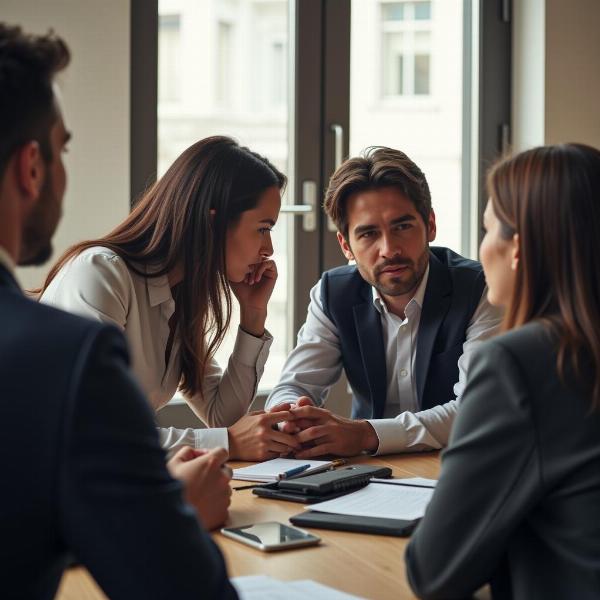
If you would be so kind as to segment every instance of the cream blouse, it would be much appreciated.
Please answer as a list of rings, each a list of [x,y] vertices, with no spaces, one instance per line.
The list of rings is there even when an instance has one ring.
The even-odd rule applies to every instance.
[[[158,410],[169,402],[177,390],[181,377],[179,362],[179,340],[175,338],[168,363],[165,368],[165,351],[170,331],[168,322],[174,311],[174,303],[167,277],[145,278],[131,271],[123,259],[105,247],[94,247],[84,251],[66,264],[59,272],[40,298],[43,302],[86,317],[114,324],[123,331],[128,341],[132,363],[132,369],[154,410]],[[210,429],[159,429],[162,445],[171,451],[185,444],[198,448],[228,447],[227,428],[246,413],[253,399],[267,358],[272,338],[267,332],[262,338],[257,338],[239,329],[233,352],[224,372],[214,359],[208,365],[202,392],[185,399],[195,413]]]

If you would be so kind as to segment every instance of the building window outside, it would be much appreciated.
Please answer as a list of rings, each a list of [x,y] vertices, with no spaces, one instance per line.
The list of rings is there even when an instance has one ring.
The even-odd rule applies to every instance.
[[[158,105],[158,175],[161,176],[183,150],[200,139],[214,135],[227,135],[268,158],[283,172],[290,176],[288,128],[288,30],[288,0],[159,0],[159,82],[177,80],[177,104],[161,92]],[[261,388],[269,388],[275,385],[291,344],[287,340],[288,304],[287,278],[292,246],[292,240],[289,216],[281,215],[272,235],[279,275],[269,306],[267,329],[276,333],[265,372],[260,382]],[[239,317],[237,312],[233,315],[231,327],[217,354],[217,360],[222,368],[226,367],[235,342]],[[177,13],[177,47],[173,52],[175,36],[163,26]]]
[[[383,98],[413,96],[429,96],[431,91],[431,1],[403,1],[401,2],[381,2],[381,25],[382,37],[381,67],[382,79],[381,91]]]
[[[176,14],[159,15],[159,71],[158,88],[159,102],[167,103],[180,101],[181,97],[181,73],[180,66],[181,62],[180,51],[180,16]]]
[[[233,24],[219,20],[217,27],[217,51],[216,84],[215,88],[217,105],[221,107],[227,108],[231,106],[232,94],[231,86],[233,65],[232,60]]]
[[[276,40],[271,45],[272,68],[271,87],[271,95],[270,99],[273,107],[285,109],[287,102],[287,67],[287,50],[282,40]]]

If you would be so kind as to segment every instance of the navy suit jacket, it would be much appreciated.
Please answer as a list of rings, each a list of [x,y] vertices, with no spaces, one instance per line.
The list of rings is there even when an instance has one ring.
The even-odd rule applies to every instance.
[[[465,258],[446,248],[432,246],[430,250],[429,273],[422,309],[417,339],[416,370],[417,395],[421,411],[454,398],[453,387],[458,380],[458,360],[462,353],[468,325],[481,299],[485,284],[483,270],[479,263]],[[361,276],[355,265],[337,267],[323,274],[321,286],[321,301],[325,313],[336,326],[339,337],[344,368],[353,392],[352,417],[357,418],[382,418],[385,408],[387,389],[386,361],[380,314],[373,305],[372,288]]]
[[[206,533],[202,531],[192,509],[183,502],[181,485],[168,475],[150,409],[128,369],[128,357],[123,337],[115,328],[90,321],[26,299],[7,270],[0,266],[0,458],[2,465],[2,491],[0,495],[0,588],[3,598],[53,598],[69,555],[88,569],[109,598],[235,598],[220,553]]]

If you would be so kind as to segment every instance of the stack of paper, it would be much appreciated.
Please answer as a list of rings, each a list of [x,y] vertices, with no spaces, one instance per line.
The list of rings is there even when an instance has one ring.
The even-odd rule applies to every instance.
[[[313,600],[361,600],[359,597],[347,594],[310,580],[281,581],[265,576],[247,576],[234,578],[231,581],[241,600],[305,600],[309,598]]]
[[[379,478],[372,478],[370,482],[376,483],[380,483],[404,486],[409,486],[427,488],[435,488],[438,480],[418,477],[412,478],[387,478],[383,479]]]
[[[422,518],[426,508],[434,492],[434,487],[421,487],[393,484],[394,480],[383,480],[379,483],[371,483],[357,491],[329,501],[309,505],[304,508],[316,511],[337,514],[405,520],[412,520]]]
[[[277,481],[281,475],[295,468],[307,465],[311,465],[303,474],[310,474],[311,469],[320,468],[325,468],[333,462],[331,461],[305,460],[278,458],[244,467],[233,470],[233,479],[239,480],[263,482],[270,482]]]

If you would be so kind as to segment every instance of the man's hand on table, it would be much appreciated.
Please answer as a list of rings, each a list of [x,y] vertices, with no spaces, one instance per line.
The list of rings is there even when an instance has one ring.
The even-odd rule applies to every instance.
[[[291,423],[294,419],[293,414],[284,408],[276,407],[280,410],[270,412],[260,411],[252,411],[242,417],[228,429],[229,446],[231,459],[247,461],[262,461],[288,455],[289,453],[301,449],[300,443],[290,434],[277,428],[277,424],[282,422]]]
[[[314,422],[309,419],[295,419],[292,421],[284,421],[279,423],[279,430],[289,434],[295,434],[312,426]],[[307,396],[302,396],[294,403],[284,403],[271,408],[269,412],[271,413],[283,411],[290,411],[290,409],[306,406],[315,406],[313,400]]]
[[[200,520],[206,529],[211,530],[223,524],[227,517],[231,494],[230,482],[232,474],[231,469],[224,464],[228,458],[227,450],[223,448],[217,448],[210,450],[198,450],[187,446],[180,449],[167,463],[168,469],[172,476],[182,482],[184,487],[184,496],[187,502],[195,508]]]

